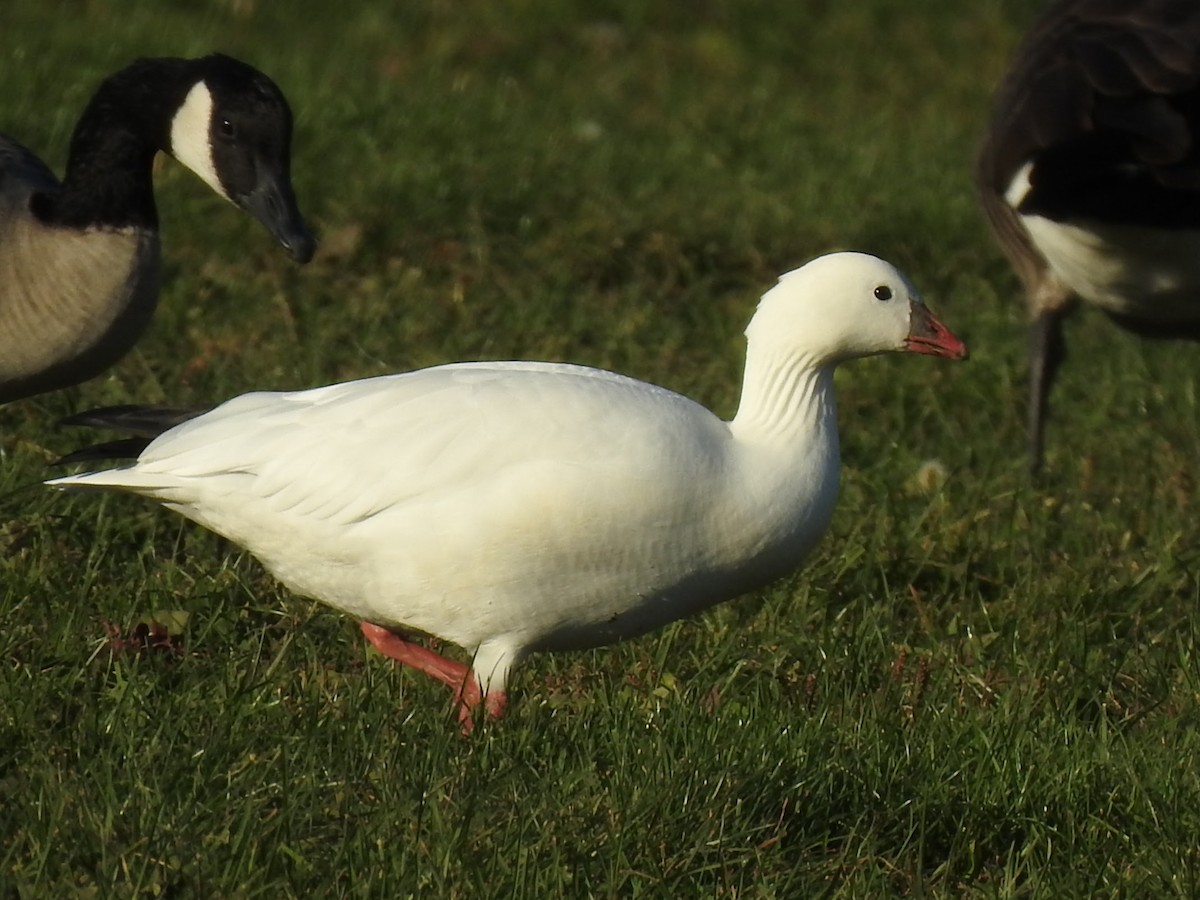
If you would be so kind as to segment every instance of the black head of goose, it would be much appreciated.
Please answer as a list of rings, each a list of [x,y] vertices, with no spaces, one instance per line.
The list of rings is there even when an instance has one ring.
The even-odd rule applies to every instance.
[[[1065,355],[1061,320],[1081,300],[1106,312],[1119,325],[1142,336],[1200,339],[1200,4],[1192,0],[1057,0],[1027,33],[996,95],[992,118],[977,162],[976,181],[990,225],[1024,285],[1031,313],[1029,421],[1032,469],[1040,469],[1048,396],[1056,372]]]
[[[150,320],[159,293],[160,253],[152,177],[153,156],[161,150],[175,157],[226,199],[258,218],[297,262],[308,262],[316,246],[299,213],[290,180],[291,111],[280,89],[257,69],[230,57],[217,54],[197,59],[141,59],[104,80],[82,114],[72,136],[66,173],[61,184],[36,156],[12,139],[0,134],[0,403],[82,382],[104,371],[133,346]]]

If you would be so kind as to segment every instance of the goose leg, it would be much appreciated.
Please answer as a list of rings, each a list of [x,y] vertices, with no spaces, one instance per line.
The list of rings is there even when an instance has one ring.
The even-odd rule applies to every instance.
[[[507,699],[503,692],[491,692],[485,698],[470,667],[448,659],[383,627],[364,621],[361,625],[361,630],[368,641],[387,657],[429,675],[454,689],[454,699],[459,708],[459,718],[464,734],[473,730],[475,712],[483,703],[489,717],[498,718],[503,714]]]
[[[1030,334],[1030,394],[1028,423],[1030,439],[1030,466],[1032,474],[1037,475],[1042,467],[1044,452],[1044,431],[1048,408],[1048,397],[1059,367],[1067,355],[1062,331],[1063,309],[1045,308],[1040,311],[1032,324]]]

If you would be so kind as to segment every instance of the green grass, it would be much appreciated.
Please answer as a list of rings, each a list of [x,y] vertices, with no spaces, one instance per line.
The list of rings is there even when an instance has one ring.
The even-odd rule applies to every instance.
[[[1075,318],[1050,438],[1048,486],[1030,486],[1024,465],[1024,320],[1015,280],[988,237],[970,191],[970,162],[991,91],[1036,0],[949,5],[930,1],[663,4],[545,0],[322,4],[5,0],[0,123],[61,169],[72,122],[98,79],[134,56],[230,51],[259,65],[282,85],[298,115],[293,169],[301,203],[325,243],[311,266],[295,268],[260,229],[171,162],[157,176],[168,281],[151,334],[105,378],[0,411],[0,897],[491,897],[1192,896],[1200,891],[1200,662],[1196,629],[1197,385],[1194,349],[1135,342],[1092,314]],[[838,247],[878,252],[906,268],[939,315],[972,344],[969,364],[887,357],[846,367],[839,375],[845,473],[834,527],[801,575],[632,643],[581,654],[532,657],[515,680],[508,719],[461,739],[444,689],[367,652],[353,621],[281,590],[253,561],[173,515],[128,498],[55,495],[38,487],[48,460],[87,439],[54,426],[64,413],[109,402],[209,403],[252,388],[290,388],[462,359],[555,358],[613,368],[682,391],[728,416],[735,408],[745,325],[758,296],[781,272]],[[160,610],[181,614],[173,650],[142,650],[121,642]],[[945,484],[930,490],[916,475],[928,459],[945,466]]]

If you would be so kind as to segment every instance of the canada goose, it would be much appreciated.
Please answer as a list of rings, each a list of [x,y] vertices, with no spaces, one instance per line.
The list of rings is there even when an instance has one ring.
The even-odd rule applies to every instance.
[[[158,149],[170,153],[225,198],[258,218],[297,262],[308,262],[316,246],[297,209],[289,174],[292,115],[281,90],[261,72],[228,56],[216,54],[197,59],[141,59],[104,80],[80,117],[72,136],[66,173],[62,184],[34,154],[10,138],[0,134],[0,403],[83,382],[115,363],[142,335],[157,303],[160,275],[160,249],[151,164]]]
[[[87,413],[81,421],[159,437],[119,441],[100,450],[138,457],[127,467],[54,479],[56,487],[125,491],[152,498],[245,547],[290,589],[363,619],[362,632],[383,653],[454,687],[465,727],[483,700],[492,715],[503,710],[508,672],[531,651],[592,647],[635,636],[756,588],[797,569],[828,526],[837,496],[840,466],[833,369],[841,361],[896,350],[964,359],[967,348],[926,309],[908,280],[890,264],[865,254],[841,253],[819,258],[785,277],[764,296],[750,324],[741,406],[730,423],[677,393],[610,372],[570,365],[532,362],[485,362],[450,365],[296,392],[245,394],[179,425],[179,410],[167,410],[157,430],[152,412]],[[436,635],[472,652],[473,667],[448,660],[402,636],[407,631]]]
[[[1065,356],[1062,319],[1080,300],[1104,310],[1120,326],[1147,337],[1200,338],[1200,4],[1194,0],[1058,0],[1027,33],[995,97],[993,114],[979,156],[975,180],[991,227],[1023,283],[1031,313],[1029,424],[1032,468],[1036,473],[1042,463],[1048,396],[1057,370]]]

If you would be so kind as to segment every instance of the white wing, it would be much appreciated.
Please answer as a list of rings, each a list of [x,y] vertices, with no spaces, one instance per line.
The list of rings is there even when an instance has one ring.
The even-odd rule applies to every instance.
[[[631,472],[655,470],[654,460],[675,456],[678,442],[727,436],[724,424],[699,405],[675,393],[611,373],[576,366],[522,363],[480,363],[448,366],[333,385],[296,393],[254,393],[241,396],[173,429],[149,445],[132,468],[58,480],[61,485],[122,488],[183,506],[214,492],[260,497],[278,512],[340,524],[359,522],[414,499],[478,489],[502,481],[509,471],[543,462],[559,467],[593,466],[618,457]]]

